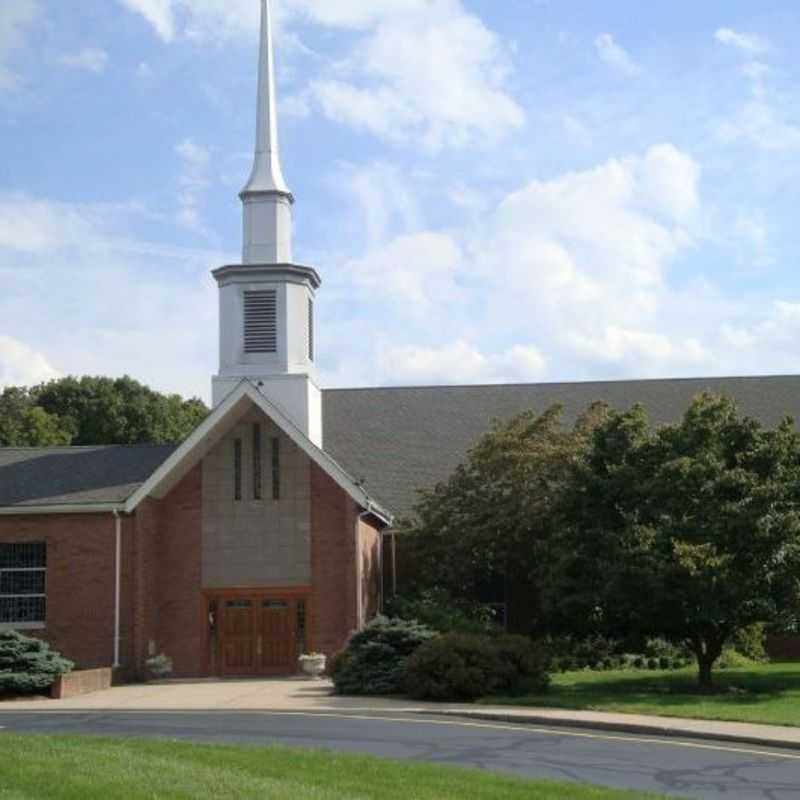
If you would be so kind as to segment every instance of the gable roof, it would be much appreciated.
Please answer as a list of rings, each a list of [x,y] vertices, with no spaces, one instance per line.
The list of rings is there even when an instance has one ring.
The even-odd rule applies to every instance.
[[[494,419],[508,417],[530,408],[541,411],[558,402],[564,406],[564,422],[569,426],[590,403],[600,399],[621,410],[642,402],[656,425],[678,420],[694,396],[706,390],[732,396],[743,412],[772,427],[788,415],[800,418],[800,376],[728,378],[475,386],[452,386],[327,390],[323,392],[325,453],[306,440],[306,447],[344,482],[363,508],[368,503],[397,515],[410,512],[420,490],[448,477],[480,435],[487,431]],[[110,510],[125,505],[176,452],[175,445],[126,446],[20,449],[0,449],[0,513],[29,513],[33,511]],[[255,397],[267,415],[280,414],[297,437],[306,437],[250,384],[247,396]],[[170,484],[162,482],[160,491]]]
[[[800,420],[800,376],[710,378],[479,386],[446,386],[326,390],[323,394],[324,447],[358,479],[363,479],[366,490],[397,516],[411,512],[420,488],[431,488],[439,481],[446,480],[479,437],[489,429],[494,419],[507,418],[531,408],[541,412],[555,404],[562,404],[564,423],[569,426],[594,401],[605,401],[621,411],[641,402],[655,425],[678,421],[694,397],[705,390],[727,395],[737,401],[740,411],[772,427],[788,415]]]
[[[250,404],[258,408],[276,424],[281,430],[366,511],[370,513],[386,524],[391,524],[392,516],[370,497],[364,489],[327,453],[315,445],[284,413],[281,409],[267,398],[249,381],[243,379],[205,419],[193,432],[127,499],[124,509],[126,513],[132,512],[144,498],[150,496],[163,497],[211,448],[226,433],[226,425],[231,418],[238,418]]]
[[[175,449],[175,445],[145,445],[117,446],[42,448],[0,448],[0,507],[14,507],[19,509],[49,507],[66,511],[87,506],[117,506],[123,503]]]

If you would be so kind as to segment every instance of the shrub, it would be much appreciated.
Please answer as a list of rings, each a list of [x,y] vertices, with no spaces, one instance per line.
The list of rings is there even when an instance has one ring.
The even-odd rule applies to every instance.
[[[469,701],[491,693],[512,694],[544,691],[549,683],[548,668],[550,656],[526,638],[517,636],[504,636],[496,638],[466,634],[444,634],[425,643],[409,658],[406,685],[409,693],[417,699],[444,701]]]
[[[648,658],[646,663],[649,670],[657,670],[659,666],[658,660],[654,658]]]
[[[715,666],[719,669],[723,670],[727,669],[744,668],[752,666],[756,662],[736,650],[732,647],[725,647]]]
[[[684,658],[690,657],[691,653],[683,646],[679,646],[665,639],[658,637],[646,639],[643,655],[647,658],[652,658],[659,659],[665,658],[673,661]]]
[[[553,655],[557,666],[564,671],[569,670],[588,668],[592,669],[605,668],[609,660],[617,664],[619,660],[616,655],[619,647],[619,642],[600,635],[594,635],[580,639],[576,639],[570,636],[548,637],[541,641],[541,646],[550,651]],[[570,666],[560,666],[564,664]]]
[[[436,635],[431,629],[414,621],[377,617],[363,629],[352,636],[345,650],[335,657],[330,672],[337,693],[344,694],[382,695],[403,692],[407,659],[422,644]]]
[[[389,616],[410,620],[415,620],[440,633],[458,632],[467,633],[489,633],[497,628],[494,611],[487,605],[465,601],[456,601],[444,590],[440,588],[422,590],[413,595],[397,595],[387,600],[386,609]]]
[[[737,652],[753,661],[768,661],[768,656],[765,648],[766,634],[766,626],[762,623],[755,623],[737,631],[733,639],[733,646]]]
[[[38,639],[26,637],[14,631],[0,632],[0,693],[29,694],[49,689],[58,677],[73,670],[74,664],[50,649],[48,644]]]

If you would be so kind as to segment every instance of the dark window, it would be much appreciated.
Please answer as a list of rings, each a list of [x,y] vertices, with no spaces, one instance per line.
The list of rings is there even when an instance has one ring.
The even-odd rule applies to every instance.
[[[11,625],[26,625],[43,624],[46,618],[46,545],[42,543],[15,543],[13,544],[0,544],[0,624]]]
[[[263,291],[244,291],[244,347],[245,353],[277,353],[277,290],[265,290]]]
[[[310,298],[308,301],[308,354],[309,360],[314,361],[314,301]]]
[[[236,439],[234,442],[234,499],[238,501],[242,499],[242,443],[241,439]]]
[[[280,439],[275,436],[272,440],[272,495],[274,500],[279,500],[281,491],[280,474]]]
[[[261,426],[254,423],[252,433],[253,482],[253,496],[255,500],[262,500],[262,460],[261,437]]]
[[[305,653],[306,647],[306,606],[304,600],[298,600],[296,604],[296,633],[297,649],[300,654]]]

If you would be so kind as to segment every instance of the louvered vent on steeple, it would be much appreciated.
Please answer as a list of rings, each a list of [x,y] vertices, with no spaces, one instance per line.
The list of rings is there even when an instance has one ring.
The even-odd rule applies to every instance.
[[[277,353],[277,290],[265,290],[263,291],[244,291],[244,345],[245,353],[253,354],[262,353]]]

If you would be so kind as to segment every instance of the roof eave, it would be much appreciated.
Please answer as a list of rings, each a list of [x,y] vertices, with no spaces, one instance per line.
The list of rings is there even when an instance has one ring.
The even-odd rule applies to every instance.
[[[0,516],[60,515],[67,514],[122,513],[125,509],[124,503],[70,503],[66,504],[58,504],[7,506],[0,507]]]

